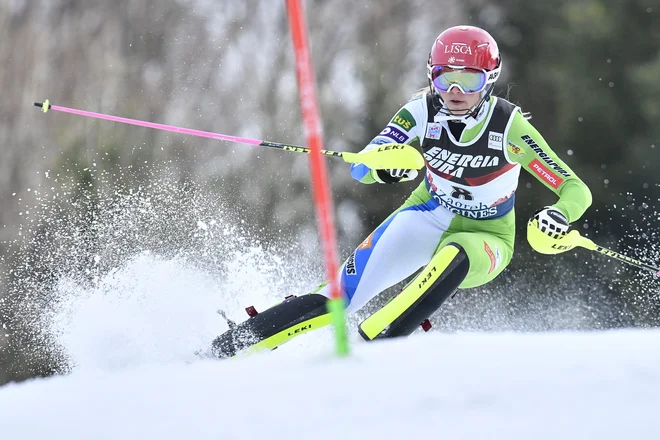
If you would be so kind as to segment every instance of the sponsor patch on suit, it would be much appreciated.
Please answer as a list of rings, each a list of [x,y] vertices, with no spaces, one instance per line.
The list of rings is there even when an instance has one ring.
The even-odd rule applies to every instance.
[[[438,123],[435,123],[429,122],[427,126],[427,130],[426,137],[432,139],[440,139],[442,129],[442,125]]]
[[[488,148],[501,151],[503,150],[503,133],[493,132],[495,131],[489,131],[488,140]]]
[[[388,126],[380,132],[379,136],[385,136],[394,140],[399,143],[403,143],[408,140],[408,136],[400,131],[396,127]]]

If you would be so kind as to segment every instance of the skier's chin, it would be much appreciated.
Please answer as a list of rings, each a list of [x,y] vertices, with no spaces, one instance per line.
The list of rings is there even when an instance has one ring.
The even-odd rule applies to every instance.
[[[459,106],[447,105],[447,109],[451,115],[456,116],[464,116],[469,113],[471,109],[466,106],[467,105],[461,106]]]
[[[445,103],[445,107],[451,115],[460,116],[466,115],[471,110],[468,102],[464,99],[452,99],[448,97],[444,98]]]

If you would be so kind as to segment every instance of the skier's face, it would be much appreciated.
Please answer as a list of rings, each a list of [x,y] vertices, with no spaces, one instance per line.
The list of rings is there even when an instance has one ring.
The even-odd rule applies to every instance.
[[[449,111],[456,115],[464,115],[475,106],[478,104],[481,99],[481,93],[474,93],[466,94],[459,90],[458,87],[453,87],[447,92],[440,92],[441,97]]]

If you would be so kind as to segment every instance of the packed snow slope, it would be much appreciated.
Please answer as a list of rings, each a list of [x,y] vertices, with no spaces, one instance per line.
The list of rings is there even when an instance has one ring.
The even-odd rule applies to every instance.
[[[308,352],[286,348],[235,360],[158,363],[113,370],[85,369],[63,376],[0,387],[0,424],[4,438],[39,439],[375,439],[439,438],[456,439],[582,439],[658,438],[657,418],[660,413],[660,331],[625,331],[529,334],[513,333],[416,334],[406,339],[354,344],[351,356],[339,359],[332,356],[330,331],[314,339],[322,347]]]
[[[660,330],[551,332],[558,329],[594,329],[599,323],[600,296],[571,295],[571,289],[587,289],[589,285],[548,288],[540,302],[514,301],[525,296],[464,292],[444,305],[432,331],[403,339],[366,343],[355,333],[356,316],[351,316],[352,355],[342,359],[333,356],[333,334],[329,327],[300,337],[274,351],[228,361],[202,359],[194,353],[209,348],[210,341],[228,326],[216,311],[221,309],[233,320],[247,319],[244,307],[252,304],[260,311],[288,295],[308,292],[324,279],[319,251],[298,245],[313,239],[262,240],[262,231],[249,231],[246,212],[237,213],[212,192],[176,186],[177,180],[152,179],[146,187],[106,197],[81,197],[77,203],[94,205],[74,212],[60,193],[83,191],[77,187],[61,189],[54,173],[53,194],[43,191],[40,208],[26,209],[25,236],[35,237],[18,247],[10,302],[22,325],[36,335],[38,343],[19,346],[25,353],[48,344],[59,375],[0,387],[0,439],[120,439],[306,439],[526,439],[660,439]],[[510,293],[529,288],[521,281],[508,287]],[[45,232],[27,234],[39,225]],[[91,223],[85,213],[95,212]]]

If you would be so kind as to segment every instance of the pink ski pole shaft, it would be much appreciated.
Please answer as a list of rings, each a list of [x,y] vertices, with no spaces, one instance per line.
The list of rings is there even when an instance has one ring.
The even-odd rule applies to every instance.
[[[44,112],[50,110],[73,114],[92,118],[105,120],[132,125],[183,134],[245,144],[270,147],[290,151],[310,154],[311,150],[305,147],[254,139],[240,137],[174,126],[109,115],[105,114],[53,105],[47,100],[42,103],[35,102],[34,105],[41,108]],[[343,153],[334,151],[322,150],[321,153],[328,156],[342,157]]]

